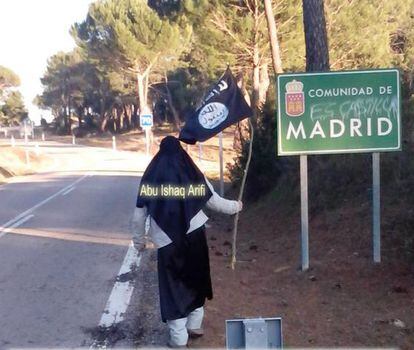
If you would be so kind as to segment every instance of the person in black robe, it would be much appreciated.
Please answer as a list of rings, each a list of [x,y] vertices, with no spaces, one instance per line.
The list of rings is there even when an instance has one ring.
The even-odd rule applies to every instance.
[[[159,151],[152,160],[143,174],[139,188],[136,206],[136,215],[141,223],[141,232],[146,217],[150,216],[150,231],[152,239],[157,247],[159,292],[160,296],[161,316],[163,322],[167,322],[170,329],[170,338],[169,345],[173,347],[185,346],[189,336],[194,337],[202,335],[201,324],[205,299],[212,299],[213,295],[211,282],[208,249],[204,225],[208,218],[202,210],[206,206],[232,215],[243,208],[241,202],[226,200],[219,196],[205,177],[182,147],[179,140],[172,136],[167,136],[161,142]],[[197,194],[193,189],[198,189]]]

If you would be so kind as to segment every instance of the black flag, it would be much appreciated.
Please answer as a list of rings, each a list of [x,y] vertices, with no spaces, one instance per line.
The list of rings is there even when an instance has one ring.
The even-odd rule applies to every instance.
[[[215,83],[204,98],[200,107],[196,110],[194,114],[189,117],[180,133],[179,138],[182,141],[189,144],[194,144],[198,141],[202,142],[212,137],[229,126],[240,121],[245,118],[253,115],[252,109],[249,107],[236,83],[234,78],[229,68],[227,70],[217,83]]]

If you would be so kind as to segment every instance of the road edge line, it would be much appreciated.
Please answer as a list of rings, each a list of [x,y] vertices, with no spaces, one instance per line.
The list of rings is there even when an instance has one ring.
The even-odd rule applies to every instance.
[[[98,326],[107,328],[112,326],[117,323],[121,322],[124,318],[124,315],[129,305],[134,287],[133,283],[131,283],[131,279],[123,282],[117,280],[115,283],[105,306],[105,307]],[[117,276],[117,278],[125,274],[132,272],[133,269],[140,267],[141,256],[134,246],[132,240],[129,247]]]

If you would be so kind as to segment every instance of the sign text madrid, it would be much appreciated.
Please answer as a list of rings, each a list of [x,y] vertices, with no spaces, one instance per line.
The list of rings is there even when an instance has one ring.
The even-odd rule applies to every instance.
[[[314,73],[284,74],[278,76],[278,155],[369,152],[390,151],[401,150],[401,99],[400,92],[399,71],[395,69]]]

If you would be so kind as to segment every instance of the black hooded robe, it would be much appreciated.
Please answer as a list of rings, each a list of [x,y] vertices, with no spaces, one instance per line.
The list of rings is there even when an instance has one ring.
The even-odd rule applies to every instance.
[[[185,317],[195,309],[204,305],[205,298],[212,299],[212,293],[208,250],[204,225],[187,234],[191,220],[204,206],[212,194],[202,173],[182,147],[176,137],[168,136],[162,140],[159,151],[148,166],[141,180],[137,201],[137,207],[147,206],[147,212],[158,225],[171,239],[172,243],[158,249],[158,274],[161,314],[163,322]],[[169,184],[174,186],[205,185],[205,194],[197,197],[178,198],[160,196],[156,197],[145,196],[141,195],[141,186],[151,186],[158,187]]]

